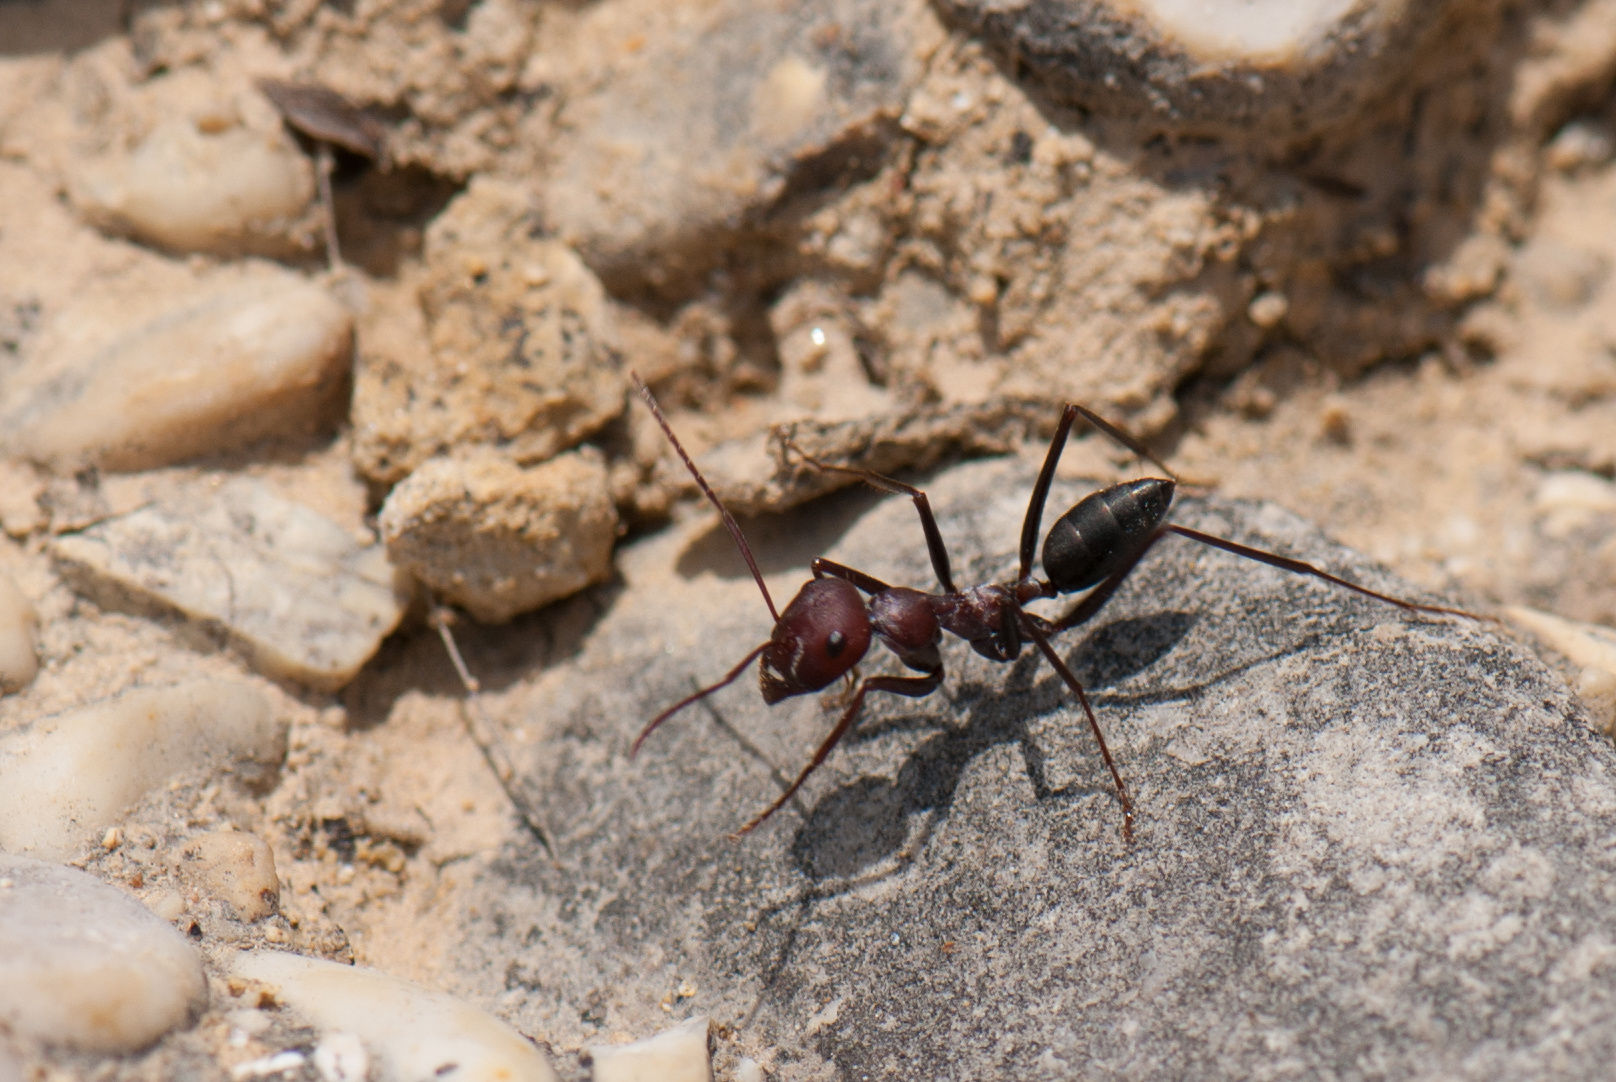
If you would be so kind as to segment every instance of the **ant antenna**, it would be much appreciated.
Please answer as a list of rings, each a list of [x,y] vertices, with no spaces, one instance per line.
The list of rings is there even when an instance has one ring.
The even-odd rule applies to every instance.
[[[752,553],[737,523],[711,488],[668,424],[649,388],[636,372],[630,371],[630,377],[656,420],[703,493],[718,511],[726,528],[730,533],[761,591],[772,617],[777,624],[780,618]]]

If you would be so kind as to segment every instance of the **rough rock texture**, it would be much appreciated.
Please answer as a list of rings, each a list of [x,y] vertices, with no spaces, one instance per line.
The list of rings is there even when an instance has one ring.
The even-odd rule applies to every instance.
[[[431,456],[455,446],[494,445],[522,465],[546,459],[590,436],[622,411],[624,383],[618,369],[613,325],[601,284],[569,248],[541,237],[530,195],[520,185],[480,178],[436,220],[428,233],[414,299],[394,295],[375,306],[361,329],[362,346],[354,393],[355,459],[362,473],[378,481],[393,483]]]
[[[1523,649],[1466,620],[1421,617],[1176,539],[1149,557],[1087,634],[1071,634],[1061,648],[1087,686],[1138,807],[1137,842],[1125,846],[1113,788],[1067,690],[1031,656],[1002,667],[950,645],[946,689],[921,701],[874,696],[861,727],[806,786],[801,801],[737,844],[725,838],[800,768],[834,719],[811,698],[765,709],[748,679],[666,723],[631,762],[627,748],[644,721],[702,681],[714,680],[768,632],[765,608],[722,531],[700,523],[632,546],[619,557],[627,589],[591,626],[576,656],[503,706],[533,735],[531,792],[554,832],[557,861],[532,848],[514,851],[463,898],[463,971],[525,1026],[571,1045],[603,1030],[653,1028],[657,1001],[737,1028],[734,1054],[768,1058],[774,1077],[1159,1078],[1324,1074],[1351,1063],[1390,1077],[1595,1076],[1609,1063],[1616,950],[1616,869],[1605,843],[1616,823],[1616,753],[1581,717],[1566,689]],[[848,496],[754,530],[760,561],[782,603],[820,551],[893,582],[929,587],[932,579],[910,503]],[[1030,465],[1002,461],[960,466],[928,484],[962,582],[1006,575],[1032,474]],[[1390,590],[1405,588],[1272,505],[1187,501],[1181,522],[1281,549]],[[581,601],[553,617],[570,627],[591,608]],[[1052,508],[1082,491],[1063,483]],[[872,654],[865,673],[896,668]]]
[[[173,487],[159,501],[54,540],[51,550],[60,571],[76,590],[110,608],[162,616],[176,611],[205,630],[221,634],[260,672],[330,691],[347,683],[401,621],[412,588],[397,573],[380,544],[353,535],[337,523],[301,503],[283,498],[257,479],[234,477],[223,483]]]
[[[737,231],[766,231],[770,217],[790,216],[793,204],[845,176],[875,173],[896,130],[893,124],[921,70],[920,42],[938,37],[934,20],[918,0],[823,0],[778,7],[733,0],[710,4],[668,4],[660,0],[627,0],[592,8],[559,54],[582,70],[568,74],[577,91],[565,104],[544,196],[547,215],[615,289],[642,287],[686,297]]]
[[[1047,83],[1056,94],[1080,106],[1154,123],[1205,130],[1301,135],[1340,121],[1402,75],[1445,19],[1470,17],[1485,3],[1451,1],[1410,4],[1385,0],[1264,0],[1202,4],[1158,0],[1141,4],[1098,0],[943,0],[942,7],[959,23],[979,33]]]
[[[462,457],[431,460],[392,491],[377,520],[392,559],[444,599],[465,608],[480,620],[497,623],[571,594],[610,575],[617,523],[609,492],[607,470],[598,453],[585,449],[524,470],[493,450],[473,451]]]

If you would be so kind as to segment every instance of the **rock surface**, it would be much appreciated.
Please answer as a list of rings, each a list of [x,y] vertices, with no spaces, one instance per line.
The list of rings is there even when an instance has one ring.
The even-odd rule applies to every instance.
[[[19,1037],[96,1053],[127,1053],[145,1046],[186,1020],[202,1004],[206,987],[200,956],[183,935],[127,895],[78,870],[0,852],[0,1026]]]
[[[721,260],[727,237],[744,224],[767,229],[769,213],[788,211],[790,202],[878,168],[907,94],[920,74],[923,51],[940,36],[931,13],[916,1],[820,0],[775,8],[734,0],[705,4],[668,4],[657,0],[628,0],[591,9],[564,54],[580,58],[584,71],[570,75],[581,91],[569,100],[544,190],[546,214],[613,288],[640,286],[690,296],[702,273]]]
[[[410,572],[442,598],[462,607],[484,622],[500,622],[576,592],[610,576],[617,521],[608,486],[608,472],[599,454],[586,450],[561,456],[525,470],[493,450],[475,450],[462,457],[433,459],[392,490],[377,520],[390,556],[399,567]]]
[[[352,315],[327,292],[296,275],[265,265],[250,264],[200,278],[167,268],[166,278],[137,274],[98,281],[57,312],[26,356],[27,364],[8,378],[0,408],[0,451],[68,469],[96,466],[118,470],[144,469],[330,423],[352,346]]]
[[[326,516],[280,496],[258,481],[237,477],[220,484],[174,489],[164,502],[138,509],[53,541],[52,554],[74,587],[107,607],[159,613],[177,611],[207,627],[218,629],[262,672],[322,689],[336,689],[349,681],[400,621],[409,596],[379,544],[364,544]]]
[[[1170,538],[1142,564],[1087,633],[1071,633],[1060,649],[1087,687],[1138,808],[1137,841],[1124,845],[1115,793],[1068,691],[1031,653],[1005,667],[947,645],[945,689],[920,701],[873,695],[863,722],[788,808],[737,844],[725,837],[779,792],[834,721],[812,698],[764,708],[748,678],[669,721],[630,762],[627,748],[646,720],[695,686],[717,678],[769,631],[763,604],[722,530],[706,519],[628,547],[618,560],[626,586],[570,659],[512,705],[531,735],[532,788],[555,831],[557,863],[535,849],[513,851],[463,899],[462,970],[524,1027],[565,1043],[594,1044],[600,1031],[654,1029],[658,1002],[737,1028],[733,1054],[770,1064],[771,1077],[1136,1078],[1322,1075],[1356,1062],[1393,1077],[1597,1076],[1613,1052],[1616,862],[1605,845],[1616,824],[1616,753],[1579,712],[1567,690],[1523,649],[1463,619],[1416,617],[1311,580]],[[752,529],[760,561],[781,603],[821,552],[889,581],[929,588],[932,578],[911,504],[849,494]],[[961,582],[1009,573],[1032,467],[1004,460],[960,466],[927,485]],[[1185,500],[1178,519],[1211,532],[1286,551],[1386,590],[1408,589],[1271,505]],[[1060,483],[1050,507],[1062,508],[1083,489]],[[576,622],[591,606],[580,599],[553,617]],[[872,653],[865,672],[897,668]]]
[[[293,1008],[326,1034],[348,1033],[357,1036],[374,1059],[381,1082],[414,1082],[451,1075],[472,1082],[554,1082],[555,1076],[541,1053],[524,1037],[503,1022],[455,998],[373,970],[271,951],[259,951],[241,955],[234,966],[237,975],[271,986],[277,1000]]]
[[[541,237],[541,223],[527,190],[515,184],[480,178],[435,220],[428,232],[416,296],[377,305],[362,326],[363,345],[354,391],[355,459],[362,473],[378,481],[394,483],[426,459],[456,446],[493,445],[521,464],[536,463],[580,442],[622,412],[624,383],[618,369],[614,326],[600,282],[569,248]]]
[[[1057,93],[1077,105],[1152,122],[1228,131],[1268,130],[1285,135],[1302,135],[1342,119],[1401,75],[1446,19],[1463,17],[1484,4],[1456,2],[1409,4],[1385,0],[1227,0],[1211,3],[1159,0],[1134,3],[1100,0],[945,0],[941,6],[960,23],[982,34],[1046,81]]]
[[[238,682],[198,681],[171,687],[140,689],[67,713],[42,718],[0,739],[0,849],[56,859],[70,859],[152,788],[198,768],[226,767],[249,774],[278,766],[286,751],[286,729],[260,693]]]

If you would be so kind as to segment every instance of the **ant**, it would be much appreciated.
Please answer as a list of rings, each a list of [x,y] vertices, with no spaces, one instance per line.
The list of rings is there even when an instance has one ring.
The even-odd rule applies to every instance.
[[[867,694],[875,690],[919,699],[938,689],[945,674],[939,646],[945,631],[967,641],[980,655],[997,662],[1016,661],[1029,639],[1080,702],[1114,784],[1123,813],[1123,836],[1132,840],[1133,805],[1083,686],[1051,645],[1051,637],[1090,622],[1157,541],[1172,534],[1293,573],[1308,575],[1408,611],[1487,619],[1464,610],[1419,604],[1367,589],[1310,564],[1166,522],[1179,478],[1137,439],[1081,405],[1066,404],[1030,498],[1020,533],[1019,572],[1014,581],[958,588],[953,580],[949,557],[925,492],[872,471],[823,463],[783,440],[814,469],[851,476],[880,490],[909,497],[916,507],[941,593],[932,594],[887,583],[823,557],[811,561],[812,578],[782,612],[777,611],[741,530],[681,445],[644,382],[631,373],[641,396],[705,496],[717,509],[759,587],[775,623],[770,639],[752,650],[720,680],[682,699],[649,722],[632,745],[631,758],[656,728],[677,712],[735,681],[760,656],[760,689],[767,704],[824,689],[850,673],[877,637],[917,676],[871,676],[858,683],[838,722],[807,765],[781,796],[731,836],[745,836],[783,806],[851,729]],[[1046,501],[1065,442],[1078,417],[1167,475],[1117,483],[1086,496],[1058,519],[1043,542],[1042,564],[1047,580],[1036,579],[1031,570]],[[1063,616],[1051,621],[1023,608],[1031,601],[1090,591]]]

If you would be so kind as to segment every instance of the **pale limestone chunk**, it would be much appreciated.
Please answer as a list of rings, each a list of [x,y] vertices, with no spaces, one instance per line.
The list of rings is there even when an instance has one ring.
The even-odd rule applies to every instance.
[[[81,871],[28,858],[0,853],[0,1027],[21,1037],[92,1052],[123,1053],[142,1048],[186,1021],[204,1000],[206,988],[200,957],[183,935],[128,896]]]
[[[478,450],[461,457],[433,459],[393,490],[377,519],[391,557],[443,598],[460,605],[484,622],[500,622],[578,591],[609,576],[617,522],[608,487],[608,473],[598,453],[588,450],[572,453],[524,470],[492,450]]]
[[[0,573],[0,692],[19,690],[31,682],[38,669],[36,638],[37,634],[37,617],[33,606],[5,574]]]
[[[503,1022],[455,998],[373,970],[272,951],[257,951],[241,955],[236,962],[236,975],[272,986],[278,1000],[299,1013],[323,1033],[356,1035],[374,1061],[380,1082],[410,1082],[438,1077],[445,1064],[454,1064],[453,1078],[462,1082],[553,1082],[555,1075],[535,1046]]]
[[[258,266],[168,298],[169,307],[153,312],[151,298],[83,298],[58,314],[51,348],[30,359],[13,382],[18,389],[0,403],[0,450],[63,468],[95,465],[115,470],[142,469],[325,423],[345,375],[352,337],[352,315],[326,291],[286,271]]]
[[[260,672],[332,691],[351,679],[398,623],[408,599],[380,545],[362,546],[347,530],[309,508],[281,497],[256,480],[235,478],[214,489],[177,491],[170,500],[119,516],[53,542],[51,552],[74,587],[108,607],[178,611],[192,619],[218,626]]]
[[[712,1082],[709,1048],[709,1019],[698,1017],[649,1038],[626,1045],[589,1047],[589,1053],[593,1060],[592,1082]]]
[[[140,689],[69,712],[42,718],[0,740],[0,849],[56,859],[68,859],[101,833],[151,789],[183,773],[205,766],[272,767],[284,757],[286,729],[261,694],[243,684],[209,680],[162,688]]]
[[[527,189],[507,182],[478,178],[430,225],[415,303],[383,300],[365,318],[353,398],[356,464],[371,479],[395,483],[427,459],[462,446],[493,444],[521,465],[539,462],[575,445],[621,414],[625,402],[615,326],[602,285],[572,250],[542,235],[542,225]]]
[[[119,151],[85,163],[69,181],[73,202],[90,221],[110,231],[128,234],[174,251],[237,254],[257,236],[284,234],[304,212],[314,194],[314,179],[309,160],[279,127],[265,131],[231,124],[222,128],[214,118],[173,117],[158,124],[132,151]]]
[[[1616,735],[1616,629],[1567,619],[1525,607],[1509,607],[1505,611],[1510,620],[1532,632],[1546,644],[1582,670],[1577,683],[1577,691],[1601,728]]]
[[[230,905],[239,919],[250,922],[272,915],[279,904],[279,884],[272,851],[264,840],[251,833],[239,831],[220,831],[203,834],[188,841],[183,850],[183,868],[212,894]]]

